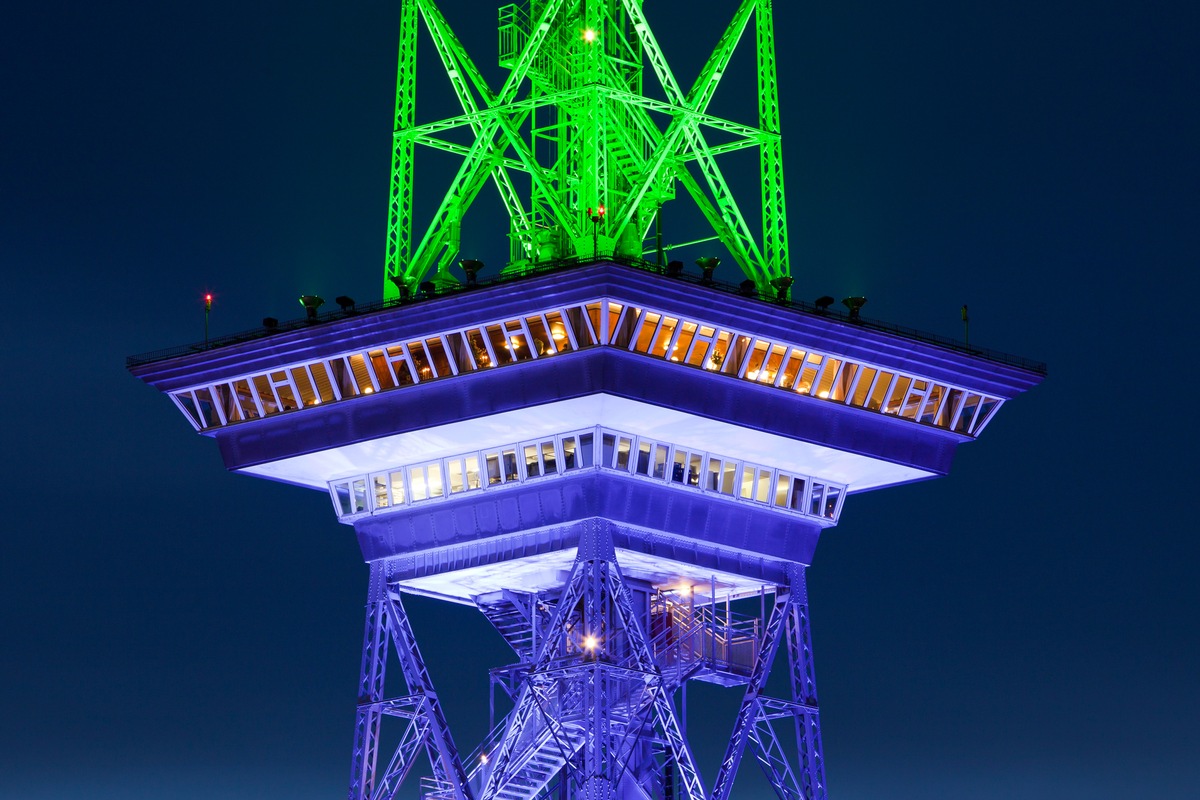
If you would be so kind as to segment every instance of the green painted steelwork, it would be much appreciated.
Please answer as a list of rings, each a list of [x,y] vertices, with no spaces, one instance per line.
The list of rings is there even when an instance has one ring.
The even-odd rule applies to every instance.
[[[566,258],[639,257],[663,252],[654,235],[662,205],[675,199],[680,185],[746,276],[765,291],[790,274],[784,193],[772,0],[742,0],[690,90],[685,93],[674,76],[642,11],[642,0],[533,0],[499,9],[499,64],[509,72],[500,91],[492,91],[433,0],[402,0],[384,293],[387,300],[412,291],[425,279],[441,285],[457,282],[448,269],[458,256],[462,218],[489,179],[496,186],[510,221],[509,271]],[[709,115],[709,105],[753,16],[759,117],[755,126]],[[416,124],[416,53],[422,20],[461,107],[461,115],[426,124]],[[418,242],[413,238],[413,181],[417,144],[459,156],[458,169]],[[721,154],[758,147],[761,176],[762,233],[754,235],[717,162]],[[642,90],[648,67],[665,100],[647,97]],[[706,136],[717,131],[723,143],[712,146]],[[522,195],[512,179],[518,174],[527,191]],[[473,138],[463,145],[463,130]]]

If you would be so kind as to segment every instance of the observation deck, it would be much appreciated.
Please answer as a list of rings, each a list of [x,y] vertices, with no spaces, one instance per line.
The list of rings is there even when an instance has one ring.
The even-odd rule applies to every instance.
[[[741,555],[810,563],[820,530],[835,524],[847,495],[946,474],[956,446],[978,437],[1005,401],[1040,381],[1044,366],[792,302],[748,296],[740,289],[685,275],[667,277],[648,264],[603,261],[561,265],[475,287],[460,287],[424,298],[333,314],[224,340],[198,352],[174,350],[130,359],[132,373],[167,394],[196,431],[216,439],[228,469],[329,492],[338,519],[355,526],[366,560],[405,558],[410,589],[464,602],[518,584],[529,590],[556,585],[573,557],[572,528],[594,519],[620,527],[628,565],[653,585],[720,575],[727,592],[753,592],[762,583],[764,566],[745,578]],[[672,559],[664,542],[688,545]],[[419,554],[437,552],[438,566],[427,565]]]

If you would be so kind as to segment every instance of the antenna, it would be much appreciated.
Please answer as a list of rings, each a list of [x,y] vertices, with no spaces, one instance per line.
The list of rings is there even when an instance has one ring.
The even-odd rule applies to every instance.
[[[457,282],[448,269],[458,259],[463,218],[488,182],[497,190],[510,223],[507,271],[568,258],[656,259],[662,264],[661,207],[682,198],[695,206],[739,268],[765,294],[774,279],[790,275],[780,132],[772,0],[742,0],[698,75],[684,85],[672,71],[638,2],[631,0],[548,1],[502,7],[499,18],[499,64],[509,71],[502,87],[489,86],[433,0],[402,0],[384,288],[385,300],[405,299],[432,273],[439,286]],[[438,54],[462,111],[459,116],[417,125],[417,43],[423,27]],[[754,40],[757,85],[743,88],[759,98],[757,120],[724,120],[713,115],[709,106],[743,37]],[[458,154],[463,161],[420,235],[413,226],[414,168],[418,146]],[[758,150],[761,195],[752,199],[735,197],[725,177],[723,155],[740,150]],[[755,230],[742,208],[761,209],[761,230]],[[720,147],[709,146],[711,132],[721,139]],[[695,163],[696,175],[680,165]]]

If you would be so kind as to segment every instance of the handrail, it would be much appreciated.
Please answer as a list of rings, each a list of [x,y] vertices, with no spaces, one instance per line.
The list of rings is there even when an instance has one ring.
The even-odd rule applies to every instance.
[[[203,342],[177,346],[126,357],[126,367],[130,369],[163,360],[200,353],[340,320],[353,316],[378,312],[400,306],[471,292],[479,289],[602,263],[613,263],[651,273],[666,275],[666,267],[641,259],[623,256],[606,257],[567,258],[510,271],[479,282],[476,286],[446,285],[419,292],[411,298],[382,300],[354,306],[350,309],[325,312],[311,319],[306,317],[280,322],[272,328],[261,327],[209,339]],[[925,343],[967,355],[1045,375],[1048,370],[1045,363],[993,350],[968,345],[953,338],[864,317],[852,318],[849,313],[830,308],[820,308],[806,301],[762,297],[756,289],[749,293],[740,286],[687,273],[678,273],[672,279],[744,297],[747,301],[765,303]]]

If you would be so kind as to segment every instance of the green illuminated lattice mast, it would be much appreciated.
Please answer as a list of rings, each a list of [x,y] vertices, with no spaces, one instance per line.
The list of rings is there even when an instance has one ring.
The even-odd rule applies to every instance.
[[[680,185],[744,273],[762,288],[789,274],[773,20],[771,0],[743,0],[690,90],[685,92],[672,73],[637,0],[536,0],[499,9],[499,59],[509,73],[498,92],[490,88],[432,0],[402,0],[384,297],[393,298],[435,273],[436,282],[454,281],[447,270],[458,255],[461,220],[489,179],[497,187],[510,220],[510,269],[572,257],[641,257],[656,250],[646,242],[662,204],[675,199]],[[757,126],[710,116],[709,104],[753,16],[759,104]],[[439,56],[463,111],[459,116],[418,126],[415,113],[416,55],[421,20]],[[418,144],[460,156],[460,165],[419,242],[413,238],[413,171]],[[717,164],[719,155],[748,148],[760,149],[762,234],[754,235]],[[646,64],[666,99],[653,99],[642,92]],[[447,136],[466,129],[475,137],[468,146]],[[710,146],[705,133],[719,132],[723,143]],[[523,198],[513,177],[529,189]]]

